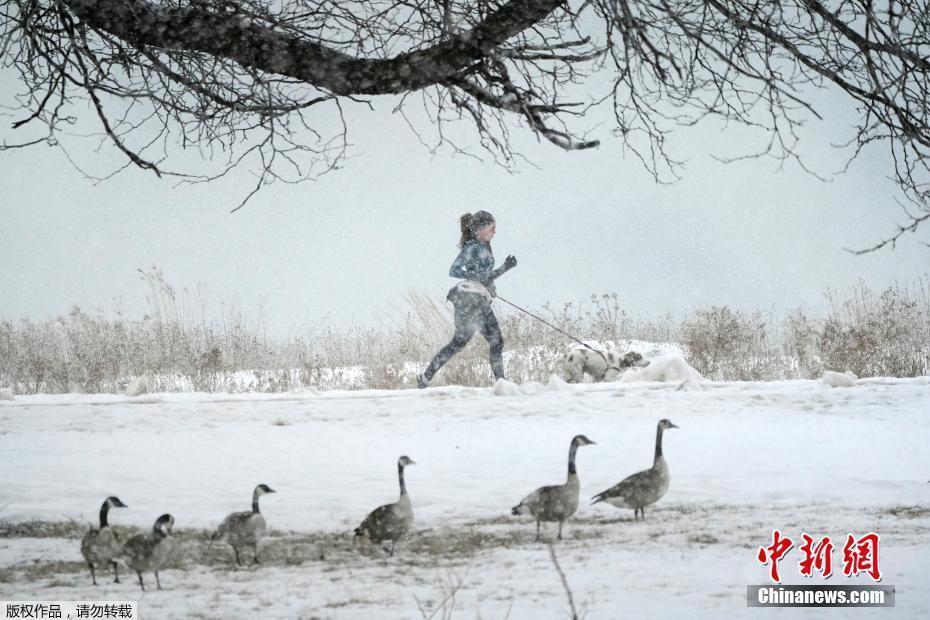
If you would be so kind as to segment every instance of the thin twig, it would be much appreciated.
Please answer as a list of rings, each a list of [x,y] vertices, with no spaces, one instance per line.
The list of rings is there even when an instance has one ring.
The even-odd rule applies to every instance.
[[[574,601],[573,594],[568,584],[567,579],[558,561],[554,546],[550,541],[548,544],[551,560],[559,576],[568,600],[572,615],[572,620],[579,620],[579,616]]]

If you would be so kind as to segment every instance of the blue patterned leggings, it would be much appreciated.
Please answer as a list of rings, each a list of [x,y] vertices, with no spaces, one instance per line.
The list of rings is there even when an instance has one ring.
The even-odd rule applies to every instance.
[[[489,357],[492,370],[496,379],[504,378],[504,370],[502,354],[503,340],[499,324],[487,298],[477,293],[459,293],[451,297],[455,310],[454,316],[455,332],[451,341],[437,353],[423,374],[429,380],[457,353],[464,349],[476,331],[480,331],[490,347]]]

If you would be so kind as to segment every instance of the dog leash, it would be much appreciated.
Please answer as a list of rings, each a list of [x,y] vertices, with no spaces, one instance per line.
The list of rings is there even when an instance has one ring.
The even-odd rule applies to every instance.
[[[602,357],[608,370],[611,369],[621,372],[620,368],[616,366],[612,366],[603,352],[595,348],[547,321],[537,315],[498,295],[496,298],[501,301],[537,320],[563,335],[580,344],[584,347],[596,353]]]

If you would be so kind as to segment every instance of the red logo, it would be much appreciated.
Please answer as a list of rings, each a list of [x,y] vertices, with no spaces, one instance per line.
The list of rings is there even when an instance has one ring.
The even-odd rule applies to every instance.
[[[843,575],[852,576],[864,572],[871,576],[874,581],[881,581],[881,575],[879,567],[879,535],[872,531],[857,540],[849,533],[843,551]]]
[[[782,537],[779,530],[773,530],[773,539],[772,544],[766,547],[760,547],[757,558],[761,564],[770,564],[770,576],[773,581],[777,583],[781,582],[778,570],[778,561],[793,547],[793,542],[790,538]]]
[[[849,577],[864,573],[869,575],[876,582],[881,580],[881,572],[879,566],[879,535],[873,532],[869,533],[857,539],[849,532],[843,550],[843,574]],[[833,573],[832,559],[834,546],[829,536],[824,536],[815,542],[815,538],[802,532],[803,543],[799,548],[801,559],[798,563],[799,571],[802,576],[812,577],[816,571],[825,579],[829,578]],[[777,584],[781,582],[778,566],[778,562],[785,557],[794,545],[792,539],[784,535],[778,530],[773,530],[771,544],[758,549],[757,559],[761,564],[769,565],[770,579]]]
[[[802,536],[804,543],[800,548],[803,557],[799,564],[801,575],[811,577],[814,570],[818,571],[824,579],[829,578],[832,574],[832,555],[834,547],[829,536],[823,537],[815,546],[813,538],[804,532]]]

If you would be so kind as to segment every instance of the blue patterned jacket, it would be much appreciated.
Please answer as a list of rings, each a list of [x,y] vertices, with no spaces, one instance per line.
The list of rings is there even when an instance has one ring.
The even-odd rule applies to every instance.
[[[450,267],[449,273],[451,277],[461,278],[466,281],[458,284],[449,291],[448,299],[452,300],[457,293],[479,293],[489,298],[496,297],[495,279],[508,270],[504,266],[494,269],[495,260],[489,244],[474,240],[466,243]],[[473,281],[481,286],[470,285],[468,281]]]
[[[475,240],[466,243],[450,267],[449,276],[454,277],[485,282],[493,279],[501,274],[495,272],[494,267],[495,260],[489,244]]]

